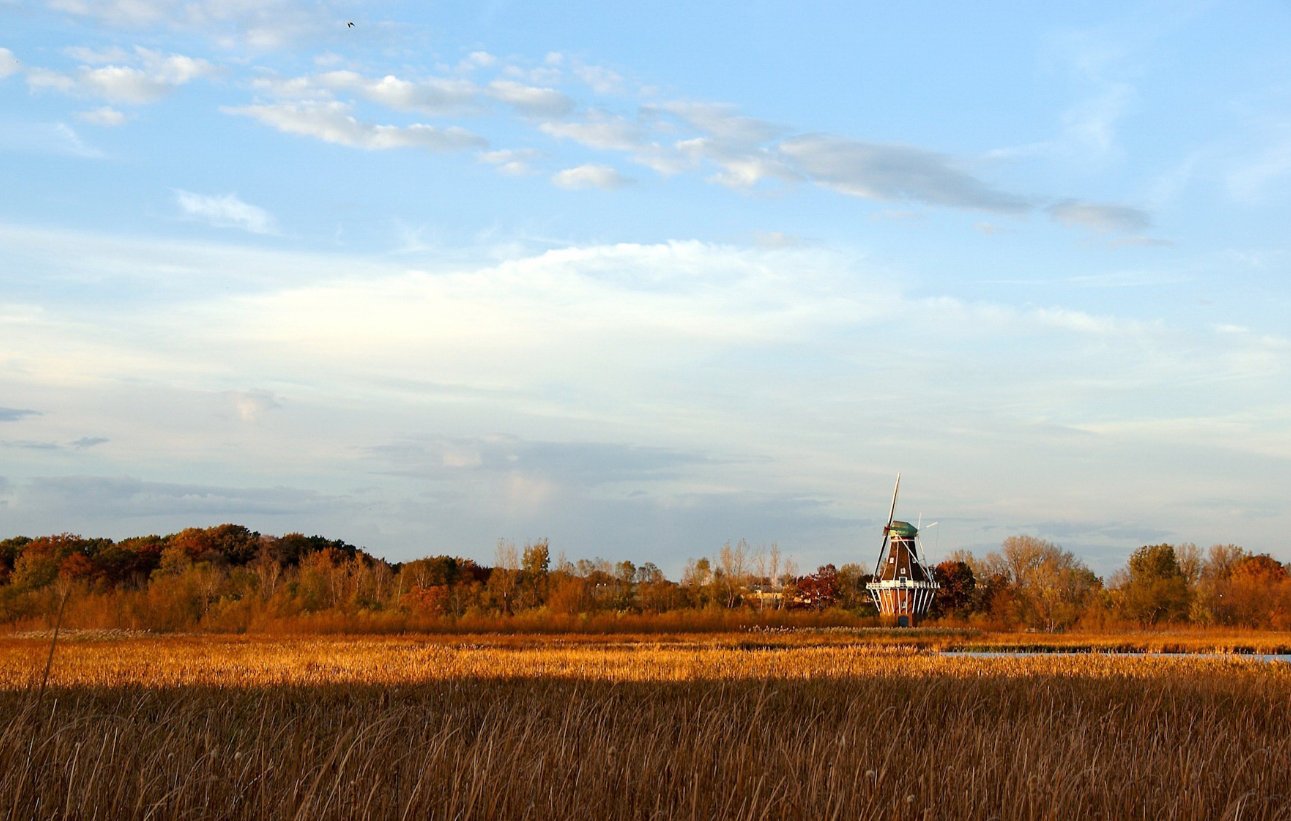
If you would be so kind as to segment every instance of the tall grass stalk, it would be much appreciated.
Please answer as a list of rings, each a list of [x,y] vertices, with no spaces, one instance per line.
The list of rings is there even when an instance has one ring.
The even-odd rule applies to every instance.
[[[67,643],[48,688],[60,700],[57,714],[42,718],[23,697],[16,670],[40,654],[35,642],[0,642],[0,817],[19,818],[658,818],[1272,818],[1291,813],[1291,666],[1236,659],[1049,656],[1034,658],[948,658],[920,651],[827,646],[753,647],[720,643],[488,643],[473,637],[454,644],[399,640],[216,640],[199,638]]]

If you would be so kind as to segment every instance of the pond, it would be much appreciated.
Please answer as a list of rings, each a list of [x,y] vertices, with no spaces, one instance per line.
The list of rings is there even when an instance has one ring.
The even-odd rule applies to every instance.
[[[1032,650],[949,650],[940,652],[940,655],[948,657],[1007,658],[1035,657],[1061,655],[1098,655],[1132,657],[1208,659],[1236,659],[1263,662],[1277,662],[1291,664],[1291,654],[1231,653],[1203,652],[1187,653],[1183,652],[1175,653],[1127,651],[1065,650],[1036,651]]]

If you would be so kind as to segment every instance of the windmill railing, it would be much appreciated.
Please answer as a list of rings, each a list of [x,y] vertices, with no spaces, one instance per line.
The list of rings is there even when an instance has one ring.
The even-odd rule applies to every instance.
[[[940,584],[934,581],[919,581],[907,579],[894,579],[890,580],[873,581],[866,584],[867,589],[940,589]]]

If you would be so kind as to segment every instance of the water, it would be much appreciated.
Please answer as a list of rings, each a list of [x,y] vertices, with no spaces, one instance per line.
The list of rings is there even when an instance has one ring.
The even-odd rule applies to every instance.
[[[959,650],[957,651],[941,651],[940,655],[948,657],[999,658],[1013,658],[1070,655],[1094,655],[1128,657],[1196,659],[1243,660],[1271,663],[1284,663],[1291,664],[1291,654],[1223,653],[1208,652],[1186,653],[1175,653],[1122,651],[1059,650],[1045,651],[1009,650],[995,650],[985,651]]]

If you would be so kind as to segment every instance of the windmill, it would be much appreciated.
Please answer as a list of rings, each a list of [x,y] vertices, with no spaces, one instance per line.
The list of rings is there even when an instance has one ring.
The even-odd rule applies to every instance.
[[[914,626],[926,613],[939,586],[923,559],[918,538],[919,529],[908,522],[894,519],[900,479],[898,474],[879,556],[871,582],[866,585],[882,618],[901,627]]]

